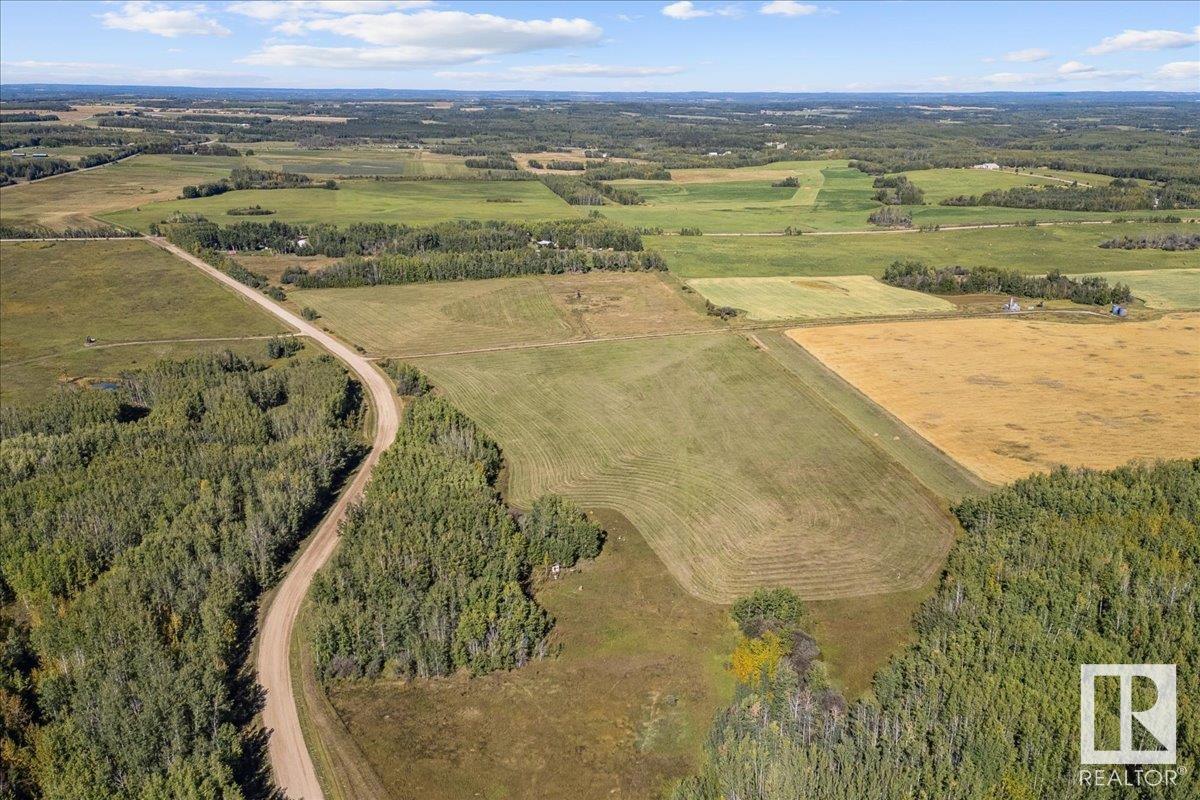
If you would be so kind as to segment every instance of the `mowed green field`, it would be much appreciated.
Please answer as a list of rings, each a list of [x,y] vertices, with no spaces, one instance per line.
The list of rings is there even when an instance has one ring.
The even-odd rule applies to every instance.
[[[1200,268],[1183,269],[1143,271],[1115,271],[1098,273],[1111,284],[1122,283],[1129,285],[1135,297],[1143,301],[1150,308],[1170,310],[1175,309],[1200,309]],[[1193,253],[1192,263],[1200,263],[1200,258]]]
[[[595,273],[580,275],[538,276],[391,286],[293,291],[289,296],[298,308],[311,307],[322,316],[319,324],[377,355],[403,355],[480,349],[584,339],[718,328],[717,321],[692,307],[658,275],[646,273]]]
[[[925,204],[934,205],[944,199],[961,195],[979,195],[988,191],[1028,186],[1064,185],[1060,182],[1049,178],[1003,170],[988,170],[964,168],[945,168],[941,169],[915,170],[901,173],[925,192]],[[1088,174],[1089,182],[1100,186],[1112,181],[1112,177]]]
[[[264,343],[202,342],[105,347],[118,342],[260,335],[286,331],[276,320],[185,263],[144,241],[107,241],[0,243],[0,315],[4,320],[0,338],[0,396],[5,403],[32,402],[58,383],[84,378],[108,377],[168,355],[179,356],[210,349],[249,349],[263,359]],[[84,347],[86,336],[97,339],[96,346]]]
[[[57,230],[69,227],[97,227],[95,215],[175,198],[185,185],[201,183],[225,177],[242,161],[233,157],[167,155],[140,155],[127,160],[93,169],[0,189],[0,222],[13,225],[41,225]]]
[[[697,227],[706,233],[778,233],[790,227],[805,231],[837,232],[873,230],[867,218],[880,204],[874,200],[874,177],[848,167],[846,161],[813,161],[726,170],[712,169],[672,171],[673,181],[614,181],[639,192],[646,202],[636,205],[606,204],[601,210],[605,216],[632,226],[657,227],[673,233],[684,227]],[[950,207],[936,205],[940,198],[1032,183],[1047,184],[1049,180],[1005,172],[964,169],[944,169],[907,172],[913,181],[926,190],[926,205],[904,207],[912,215],[914,227],[938,225],[971,225],[1031,221],[1085,221],[1137,216],[1129,213],[1081,212],[990,207]],[[790,175],[802,181],[799,188],[772,187],[772,183]]]
[[[175,212],[196,213],[215,219],[224,219],[229,208],[260,205],[276,212],[269,219],[298,224],[330,223],[346,225],[358,222],[377,222],[425,224],[454,219],[491,220],[546,220],[582,216],[580,207],[569,205],[537,181],[462,181],[456,180],[396,181],[348,180],[339,182],[338,190],[311,189],[244,190],[203,198],[148,204],[136,209],[102,215],[105,221],[143,231],[152,223],[163,220]]]
[[[923,293],[891,287],[869,275],[816,278],[780,277],[745,278],[705,278],[692,280],[687,283],[715,305],[732,307],[744,312],[748,319],[760,321],[911,314],[954,311],[955,306],[946,300]]]
[[[253,154],[246,157],[247,163],[260,168],[308,174],[325,177],[341,175],[372,175],[445,178],[450,177],[466,178],[477,172],[465,166],[463,157],[434,153],[424,150],[376,147],[343,147],[332,149],[304,149],[289,143],[271,143],[267,148],[255,143],[241,148],[253,150]]]
[[[682,586],[701,599],[727,603],[761,585],[786,585],[812,600],[902,591],[922,586],[937,569],[953,535],[952,524],[934,496],[827,404],[805,391],[795,376],[744,339],[727,333],[585,344],[416,360],[458,407],[480,423],[501,444],[510,468],[509,500],[520,505],[547,491],[562,492],[589,508],[613,508],[631,520]]]
[[[723,237],[646,236],[646,246],[663,254],[672,273],[684,278],[782,276],[881,275],[888,264],[897,259],[917,259],[933,266],[992,266],[1039,274],[1055,268],[1067,273],[1126,270],[1179,269],[1197,264],[1196,251],[1122,250],[1099,248],[1100,243],[1116,237],[1169,232],[1200,233],[1200,224],[1123,224],[1055,226],[965,230],[930,233],[835,235],[831,236]]]

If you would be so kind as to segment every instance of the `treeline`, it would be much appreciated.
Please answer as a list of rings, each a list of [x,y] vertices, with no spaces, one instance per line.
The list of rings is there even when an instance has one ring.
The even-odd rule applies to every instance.
[[[246,221],[223,227],[200,216],[183,221],[158,224],[157,230],[169,229],[172,241],[189,249],[196,247],[218,250],[257,250],[265,248],[284,253],[318,254],[334,257],[391,253],[414,255],[430,252],[467,252],[522,249],[539,242],[549,242],[554,249],[609,249],[625,251],[642,251],[643,243],[638,231],[602,218],[573,219],[543,222],[451,221],[420,227],[391,223],[358,223],[342,227],[329,224],[299,226],[277,221],[266,223]]]
[[[876,226],[898,228],[907,228],[912,226],[912,217],[910,213],[892,205],[886,205],[873,212],[868,216],[868,222]]]
[[[954,511],[966,532],[953,546],[936,593],[915,616],[916,639],[875,676],[873,694],[848,707],[832,698],[819,669],[803,675],[784,659],[756,682],[743,687],[715,724],[698,774],[675,787],[673,800],[757,799],[761,800],[903,800],[1017,800],[1049,797],[1080,800],[1104,791],[1079,784],[1079,664],[1175,663],[1179,683],[1178,772],[1181,782],[1194,776],[1200,735],[1200,706],[1186,700],[1200,694],[1200,495],[1200,459],[1126,467],[1107,472],[1061,470],[1019,481],[986,497],[964,501]],[[1144,784],[1120,796],[1173,798],[1186,787]],[[1117,767],[1118,778],[1134,782],[1136,766]],[[1112,738],[1115,742],[1116,697],[1113,692]]]
[[[506,277],[541,274],[545,275],[599,271],[646,271],[666,269],[665,260],[655,251],[619,251],[599,250],[521,249],[468,252],[429,252],[416,255],[388,254],[367,258],[352,256],[338,263],[310,273],[293,272],[287,277],[299,288],[340,288],[389,284]]]
[[[583,176],[548,174],[539,174],[537,178],[553,192],[572,205],[598,206],[603,205],[605,198],[623,205],[634,205],[642,203],[643,199],[635,190],[613,186],[586,174]]]
[[[0,185],[7,185],[19,179],[34,181],[53,175],[74,171],[78,168],[75,164],[67,160],[55,157],[43,158],[6,158],[0,159]]]
[[[1080,187],[1074,186],[1031,186],[989,191],[979,195],[962,195],[943,199],[940,204],[946,206],[992,206],[1018,208],[1078,211],[1111,211],[1115,212],[1152,209],[1167,210],[1200,207],[1200,193],[1178,186],[1148,187],[1118,179],[1105,186]]]
[[[1171,233],[1142,235],[1135,237],[1123,236],[1107,240],[1099,244],[1100,248],[1133,250],[1140,249],[1158,249],[1168,251],[1175,251],[1200,249],[1200,234],[1184,234],[1172,232]]]
[[[0,114],[0,123],[23,123],[36,122],[59,121],[60,117],[55,114],[45,114],[33,112],[6,112]]]
[[[318,183],[306,174],[259,169],[241,166],[233,169],[229,177],[218,181],[184,187],[181,196],[185,200],[222,194],[231,190],[312,188],[329,189],[338,189],[337,183],[331,179]]]
[[[109,226],[104,226],[96,228],[81,228],[71,227],[60,230],[54,230],[47,227],[38,225],[24,226],[17,226],[7,223],[0,223],[0,239],[26,239],[59,238],[69,239],[82,238],[135,238],[141,235],[136,232]]]
[[[586,163],[586,177],[596,181],[604,181],[622,179],[633,179],[667,181],[671,180],[671,173],[659,164],[624,162],[604,160],[593,160],[589,159]]]
[[[481,157],[468,158],[463,162],[467,168],[503,170],[514,171],[519,168],[512,156],[506,153],[499,154],[491,154]]]
[[[441,397],[426,395],[409,402],[396,442],[382,455],[361,504],[350,513],[343,527],[341,546],[312,584],[313,640],[317,670],[324,679],[443,676],[462,669],[477,675],[496,670],[517,668],[546,654],[552,618],[532,597],[531,583],[550,566],[571,567],[580,559],[598,556],[604,536],[570,501],[544,495],[523,515],[515,516],[505,506],[494,483],[502,462],[498,446]]]
[[[1052,270],[1045,276],[1023,274],[1016,270],[1007,270],[991,267],[973,267],[952,266],[937,268],[930,267],[919,261],[902,261],[896,260],[886,268],[883,277],[884,282],[896,287],[937,294],[965,294],[988,293],[1051,299],[1068,299],[1076,303],[1100,305],[1112,303],[1128,303],[1134,298],[1129,286],[1121,283],[1109,286],[1106,279],[1098,276],[1087,276],[1077,279],[1064,275],[1057,270]]]
[[[0,410],[0,640],[0,693],[4,751],[0,774],[8,798],[272,797],[263,736],[253,721],[261,699],[246,670],[259,594],[277,580],[281,567],[326,504],[333,489],[361,454],[359,391],[343,369],[329,358],[288,362],[268,371],[227,353],[163,362],[119,378],[117,391],[64,390],[36,406]]]
[[[877,177],[873,182],[874,188],[878,189],[874,196],[874,200],[887,204],[918,205],[924,205],[924,191],[903,175]]]

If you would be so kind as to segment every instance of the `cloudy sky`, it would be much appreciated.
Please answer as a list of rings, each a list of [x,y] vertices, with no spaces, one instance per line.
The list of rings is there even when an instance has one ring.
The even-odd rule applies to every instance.
[[[318,88],[786,91],[1200,90],[1200,2],[1051,3],[769,2],[426,2],[334,2],[267,0],[248,2],[25,2],[0,0],[0,78],[4,83],[47,82]]]

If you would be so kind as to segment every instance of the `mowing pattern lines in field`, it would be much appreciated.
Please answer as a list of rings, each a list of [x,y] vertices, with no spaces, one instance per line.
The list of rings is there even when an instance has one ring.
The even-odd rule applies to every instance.
[[[937,567],[951,536],[950,524],[931,496],[902,468],[793,384],[795,378],[739,337],[719,335],[591,344],[565,349],[533,350],[423,360],[421,364],[450,397],[500,441],[511,469],[510,498],[520,505],[547,491],[560,491],[591,507],[617,509],[634,523],[680,583],[699,598],[725,603],[759,585],[787,584],[813,600],[919,587]]]

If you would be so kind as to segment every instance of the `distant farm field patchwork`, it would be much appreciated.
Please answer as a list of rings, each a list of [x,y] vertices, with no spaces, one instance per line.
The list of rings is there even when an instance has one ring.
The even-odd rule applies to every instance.
[[[773,277],[759,278],[712,278],[691,280],[688,284],[715,305],[732,307],[744,311],[748,319],[766,321],[801,318],[843,317],[912,314],[955,310],[955,306],[946,300],[927,294],[895,288],[869,276],[847,276],[819,278]]]
[[[881,275],[888,264],[898,259],[918,259],[932,266],[992,266],[1038,274],[1054,269],[1074,274],[1098,271],[1174,269],[1196,266],[1196,251],[1124,250],[1099,248],[1100,243],[1116,237],[1171,233],[1200,233],[1200,224],[1124,224],[966,230],[901,234],[859,234],[827,236],[718,237],[646,236],[646,246],[663,254],[672,273],[684,278],[782,276]]]
[[[16,226],[41,225],[57,230],[69,227],[97,227],[93,216],[176,198],[185,185],[201,183],[228,176],[231,170],[241,162],[231,157],[168,155],[143,155],[95,169],[4,188],[0,194],[0,222]]]
[[[0,337],[0,395],[6,403],[34,400],[58,383],[85,377],[108,377],[168,355],[183,356],[202,350],[241,348],[237,342],[162,342],[150,345],[107,347],[118,342],[259,335],[286,331],[275,319],[182,261],[144,241],[104,241],[0,243],[0,314],[5,322]],[[250,345],[260,359],[265,356],[263,342]],[[94,347],[84,347],[87,336],[96,339]]]
[[[1137,458],[1200,456],[1200,430],[1194,425],[1200,400],[1200,315],[1175,315],[1144,322],[1080,324],[1022,319],[986,319],[919,321],[798,329],[788,335],[870,397],[987,481],[1004,482],[1063,464],[1107,469]]]
[[[298,224],[376,222],[425,224],[454,219],[493,220],[541,220],[565,218],[583,215],[579,207],[569,205],[537,181],[463,181],[455,180],[399,181],[345,180],[337,190],[315,189],[242,190],[209,197],[149,204],[138,209],[103,215],[105,220],[143,231],[176,212],[201,214],[213,219],[226,219],[228,208],[258,205],[276,211],[269,219]]]
[[[378,355],[399,355],[451,351],[718,327],[716,321],[691,307],[657,275],[642,273],[594,273],[579,275],[537,276],[471,281],[296,291],[289,296],[297,305],[311,307],[321,314],[320,324]]]
[[[417,362],[454,402],[499,441],[510,467],[509,498],[520,505],[549,490],[564,493],[588,507],[617,509],[635,525],[678,581],[696,597],[725,603],[761,585],[787,585],[811,600],[901,591],[922,586],[940,565],[954,529],[936,499],[908,472],[771,358],[740,337],[718,333],[422,359]]]
[[[1145,302],[1148,307],[1159,309],[1200,309],[1200,267],[1191,269],[1182,269],[1143,271],[1125,271],[1103,272],[1098,274],[1111,284],[1122,283],[1129,285],[1135,297]],[[1196,257],[1193,252],[1193,261],[1200,261],[1200,257]]]

